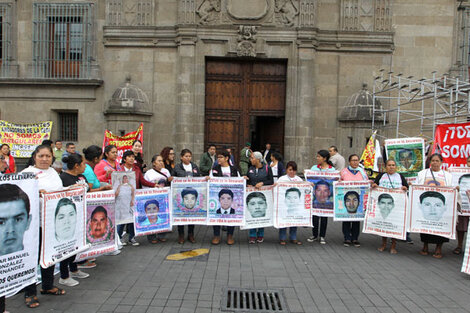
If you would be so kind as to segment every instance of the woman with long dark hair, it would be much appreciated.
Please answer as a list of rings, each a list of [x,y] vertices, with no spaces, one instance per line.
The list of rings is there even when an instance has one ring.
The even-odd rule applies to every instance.
[[[95,166],[94,171],[100,182],[104,182],[110,184],[111,182],[111,173],[114,171],[122,171],[122,167],[120,165],[117,161],[117,157],[118,153],[116,145],[107,145],[104,150],[102,160]]]
[[[174,170],[175,164],[175,153],[173,148],[171,147],[164,147],[160,153],[164,163],[164,167],[168,170],[171,175],[171,176],[175,176]]]

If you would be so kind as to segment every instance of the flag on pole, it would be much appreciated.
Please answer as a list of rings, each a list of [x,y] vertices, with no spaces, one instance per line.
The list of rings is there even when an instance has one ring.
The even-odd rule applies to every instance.
[[[365,169],[372,169],[374,168],[375,154],[376,152],[375,139],[377,131],[374,131],[374,132],[369,139],[369,140],[365,148],[361,157],[360,161],[362,161]]]

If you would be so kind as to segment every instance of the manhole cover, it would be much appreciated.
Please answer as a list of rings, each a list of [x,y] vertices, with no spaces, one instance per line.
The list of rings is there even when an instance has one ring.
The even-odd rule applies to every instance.
[[[166,260],[175,261],[207,261],[208,259],[208,254],[210,250],[208,249],[189,249],[185,250],[180,248],[172,248],[166,258]]]
[[[254,312],[258,313],[279,312],[290,312],[287,306],[282,290],[270,289],[265,290],[261,289],[233,288],[224,288],[221,303],[221,311],[240,312]]]

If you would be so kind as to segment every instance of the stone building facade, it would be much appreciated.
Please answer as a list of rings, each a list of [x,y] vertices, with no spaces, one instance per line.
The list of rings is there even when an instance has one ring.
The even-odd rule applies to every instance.
[[[343,155],[362,152],[368,125],[357,126],[340,118],[349,97],[362,89],[363,82],[371,85],[375,74],[383,68],[416,76],[428,76],[432,71],[461,73],[468,63],[462,49],[468,42],[464,18],[466,1],[460,4],[453,0],[168,0],[0,0],[0,13],[2,29],[2,59],[0,75],[0,117],[5,120],[23,123],[50,120],[55,122],[52,138],[74,139],[80,147],[101,143],[105,127],[116,133],[134,131],[140,123],[144,123],[145,155],[149,157],[168,144],[178,149],[190,148],[198,161],[212,130],[207,128],[206,103],[208,99],[207,63],[212,60],[232,62],[245,61],[255,66],[261,61],[280,60],[285,66],[281,111],[265,113],[282,119],[282,127],[276,128],[282,137],[282,148],[286,159],[297,161],[301,169],[312,165],[315,151],[336,143]],[[240,127],[245,128],[256,119],[244,118],[243,113],[258,118],[255,101],[251,100],[252,108],[239,114],[229,108],[219,115],[232,115],[246,122]],[[131,85],[131,89],[146,94],[141,98],[143,105],[135,106],[133,100],[118,98],[116,92]],[[229,145],[238,149],[252,136],[242,130]],[[68,131],[68,127],[75,127],[73,134]],[[76,126],[66,119],[76,120]],[[269,76],[267,69],[262,75]]]

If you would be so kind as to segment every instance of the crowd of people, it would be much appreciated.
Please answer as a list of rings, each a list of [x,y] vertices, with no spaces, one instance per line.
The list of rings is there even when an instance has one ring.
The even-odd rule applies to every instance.
[[[240,162],[238,167],[231,149],[225,148],[219,151],[211,144],[203,154],[198,165],[193,161],[193,153],[188,149],[183,149],[179,154],[179,161],[172,147],[164,147],[160,153],[152,156],[150,166],[146,166],[142,152],[142,143],[138,139],[132,144],[132,149],[123,153],[121,162],[118,162],[118,150],[116,146],[110,145],[104,148],[94,145],[88,147],[77,153],[74,143],[67,143],[64,150],[61,141],[54,142],[46,140],[34,150],[28,166],[22,173],[36,173],[40,194],[60,190],[70,186],[79,185],[85,186],[89,192],[111,190],[111,174],[115,171],[135,171],[136,189],[169,187],[174,177],[244,177],[248,186],[259,188],[276,184],[278,182],[304,182],[297,174],[297,165],[295,161],[288,161],[285,165],[281,153],[271,150],[271,145],[267,143],[265,151],[251,151],[251,145],[248,141],[240,152]],[[359,156],[355,154],[350,155],[347,162],[334,145],[327,150],[319,150],[315,156],[311,171],[340,171],[340,181],[370,181],[361,165]],[[95,259],[75,263],[75,256],[60,262],[60,275],[59,284],[68,287],[79,285],[79,280],[90,276],[81,269],[96,267]],[[396,160],[390,159],[385,162],[385,171],[369,182],[372,187],[400,188],[406,191],[410,187],[402,174],[396,173]],[[443,186],[451,186],[450,174],[441,168],[442,156],[434,153],[430,158],[430,166],[419,173],[418,184],[427,184],[426,177],[431,176]],[[60,296],[66,294],[65,290],[54,285],[54,266],[47,268],[41,268],[41,294]],[[312,235],[306,241],[326,244],[328,217],[313,215],[312,220]],[[360,222],[342,222],[343,245],[359,247]],[[442,244],[449,239],[427,234],[421,234],[423,245],[420,253],[426,256],[429,252],[429,244],[435,244],[436,248],[433,254],[434,258],[442,258]],[[10,153],[8,145],[3,144],[0,149],[0,169],[2,175],[17,172],[15,160]],[[137,246],[141,244],[135,238],[133,223],[117,226],[117,233],[120,240],[119,248],[125,245]],[[234,245],[234,226],[215,225],[213,229],[212,245],[220,245],[222,232],[226,232],[226,244]],[[279,243],[284,246],[289,242],[296,245],[303,245],[297,234],[297,227],[279,229]],[[453,253],[462,254],[463,237],[468,225],[468,217],[459,216],[457,227],[458,245]],[[28,308],[39,307],[36,284],[24,288],[25,303]],[[178,226],[178,243],[183,244],[186,240],[195,244],[194,225],[187,225],[185,234],[185,226]],[[263,243],[264,239],[264,228],[249,229],[249,244]],[[254,193],[247,199],[247,205],[255,215],[259,198],[265,197],[260,193]],[[147,241],[153,244],[167,241],[165,232],[147,236]],[[324,188],[319,184],[315,191],[318,196],[330,197],[330,188]],[[183,197],[188,206],[196,198],[188,191]],[[389,238],[382,238],[382,245],[377,249],[382,252],[386,249]],[[396,240],[392,238],[390,250],[392,254],[397,253]],[[0,298],[0,313],[5,311],[5,298]],[[218,196],[222,199],[231,195],[227,193]],[[467,167],[470,167],[470,156],[467,160]],[[116,250],[113,255],[119,254],[121,250]],[[116,192],[129,192],[126,190],[117,190]],[[128,234],[124,241],[124,230]]]

